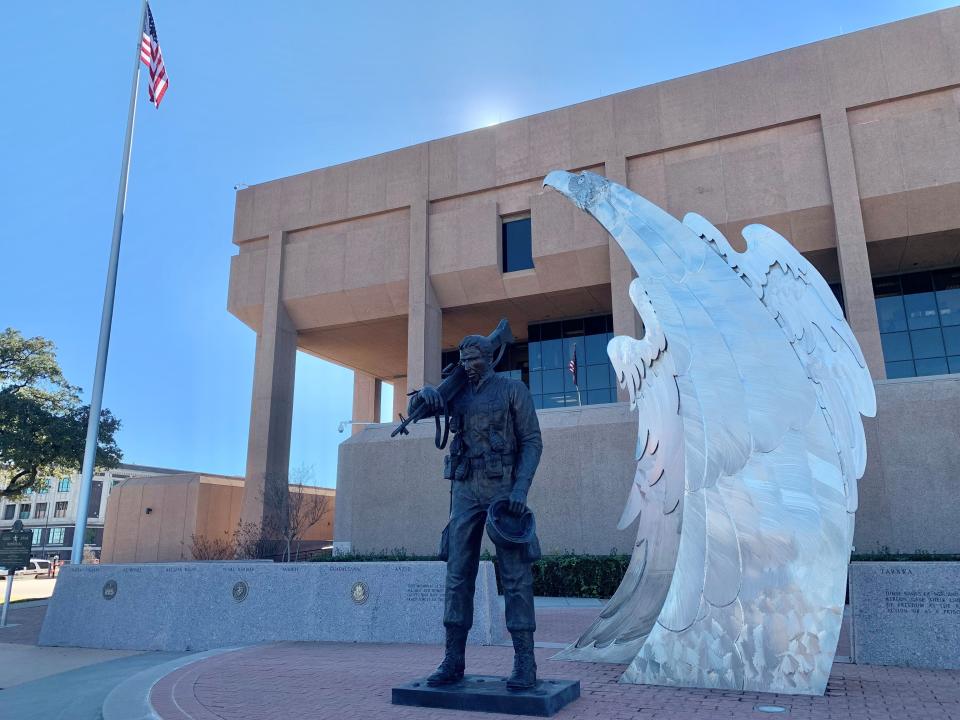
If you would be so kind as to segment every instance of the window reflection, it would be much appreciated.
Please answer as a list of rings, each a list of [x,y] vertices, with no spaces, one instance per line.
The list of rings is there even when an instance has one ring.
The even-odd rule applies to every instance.
[[[510,346],[495,369],[496,373],[522,380],[530,388],[536,409],[617,402],[615,373],[607,355],[606,347],[613,335],[611,314],[532,324],[528,326],[528,343],[518,342]],[[459,361],[459,352],[455,348],[442,353],[442,368]],[[576,383],[569,367],[575,351],[577,368]]]
[[[877,313],[886,370],[888,378],[899,378],[960,372],[960,267],[945,270],[911,273],[905,275],[877,278],[873,281]]]
[[[604,315],[533,324],[529,326],[529,355],[532,364],[537,357],[543,369],[538,385],[531,381],[530,387],[538,407],[549,408],[616,402],[616,386],[614,372],[606,352],[607,345],[612,336],[612,316]],[[576,382],[570,368],[570,362],[576,354],[577,372]]]
[[[880,333],[902,331],[907,330],[907,323],[903,300],[903,296],[898,295],[891,297],[877,298],[876,303]]]

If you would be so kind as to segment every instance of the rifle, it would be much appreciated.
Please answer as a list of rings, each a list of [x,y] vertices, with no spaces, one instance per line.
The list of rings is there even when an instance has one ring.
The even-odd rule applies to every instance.
[[[445,448],[449,434],[449,407],[467,384],[468,377],[461,363],[450,363],[441,372],[442,381],[436,388],[441,397],[444,420],[444,428],[441,438],[441,425],[439,413],[434,415],[436,426],[435,444],[438,449]],[[497,355],[490,366],[495,367],[502,358],[508,344],[515,342],[507,319],[501,319],[496,328],[487,338]],[[391,433],[391,437],[409,434],[407,426],[432,415],[423,403],[413,410],[407,418],[400,414],[401,424]],[[416,395],[419,391],[408,392],[409,396]]]

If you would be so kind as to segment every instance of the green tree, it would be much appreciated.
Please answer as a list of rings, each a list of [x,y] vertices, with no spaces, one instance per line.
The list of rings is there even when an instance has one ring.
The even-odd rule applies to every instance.
[[[32,488],[42,489],[46,476],[78,471],[82,463],[90,408],[80,402],[80,389],[67,382],[56,360],[54,343],[42,337],[26,338],[17,330],[8,328],[0,334],[0,489],[0,496],[16,498]],[[105,408],[101,412],[95,465],[99,468],[115,468],[122,456],[114,438],[121,422]]]

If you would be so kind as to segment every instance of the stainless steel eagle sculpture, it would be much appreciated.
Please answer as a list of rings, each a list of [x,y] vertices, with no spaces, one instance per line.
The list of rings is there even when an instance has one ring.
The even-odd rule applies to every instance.
[[[543,181],[593,216],[618,242],[638,275],[628,291],[645,328],[640,339],[618,335],[608,343],[609,357],[639,416],[635,477],[618,527],[625,529],[639,517],[637,539],[625,578],[594,624],[559,659],[630,664],[620,682],[822,695],[829,676],[841,627],[859,481],[867,459],[861,415],[875,415],[875,391],[862,353],[834,295],[819,273],[781,235],[760,224],[744,228],[747,250],[738,253],[711,223],[692,213],[681,222],[634,192],[595,174],[554,171]]]

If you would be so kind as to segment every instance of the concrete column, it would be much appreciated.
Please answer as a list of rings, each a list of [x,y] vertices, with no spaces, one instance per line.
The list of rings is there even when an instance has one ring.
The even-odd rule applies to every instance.
[[[636,276],[632,266],[620,246],[612,236],[608,239],[612,304],[613,330],[615,335],[628,335],[638,339],[642,331],[642,326],[635,308],[629,296],[629,285]],[[627,187],[627,161],[622,155],[618,154],[605,162],[605,174],[607,179]],[[629,401],[629,394],[626,389],[617,387],[618,401]]]
[[[421,387],[428,383],[434,385],[440,383],[442,314],[429,274],[428,203],[425,197],[413,201],[410,206],[409,296],[407,363],[407,389],[402,394]]]
[[[282,302],[282,282],[284,233],[274,231],[268,238],[262,323],[257,337],[253,389],[243,503],[241,521],[263,524],[271,509],[265,506],[264,497],[272,497],[270,487],[286,487],[288,476],[297,342],[296,331]]]
[[[352,434],[362,431],[366,427],[360,423],[380,422],[381,400],[381,382],[378,378],[355,369],[354,374],[354,385],[352,419],[354,423],[352,427]]]
[[[406,415],[408,397],[406,396],[407,380],[405,377],[395,379],[393,386],[394,390],[393,399],[393,404],[391,422],[397,422],[399,413]]]
[[[874,379],[886,379],[869,260],[867,251],[853,149],[846,110],[841,107],[833,107],[823,112],[821,119],[836,227],[837,247],[846,317],[857,338]]]

